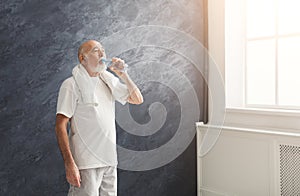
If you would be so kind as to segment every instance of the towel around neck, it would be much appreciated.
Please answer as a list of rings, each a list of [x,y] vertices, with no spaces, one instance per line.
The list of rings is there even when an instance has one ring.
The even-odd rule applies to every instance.
[[[74,79],[77,85],[78,86],[82,97],[83,103],[88,104],[93,104],[97,103],[95,95],[95,90],[100,78],[98,77],[91,77],[88,73],[87,71],[82,64],[79,64],[73,68],[72,73]],[[94,81],[96,80],[97,82]]]

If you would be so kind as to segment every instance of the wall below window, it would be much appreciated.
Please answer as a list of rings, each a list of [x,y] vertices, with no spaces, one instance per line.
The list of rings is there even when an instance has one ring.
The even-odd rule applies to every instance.
[[[262,196],[297,195],[300,183],[299,179],[300,173],[297,161],[300,157],[300,153],[295,149],[300,149],[300,133],[290,136],[284,134],[280,135],[276,132],[271,130],[249,129],[244,129],[236,127],[224,127],[217,142],[209,152],[203,156],[198,153],[198,179],[200,183],[198,185],[198,196],[233,196],[237,195],[248,196]],[[198,124],[197,134],[198,136],[198,152],[203,138],[206,133],[206,126]],[[283,145],[291,148],[291,150],[283,150],[279,148]],[[281,186],[286,187],[281,190]],[[282,176],[288,180],[283,179]]]

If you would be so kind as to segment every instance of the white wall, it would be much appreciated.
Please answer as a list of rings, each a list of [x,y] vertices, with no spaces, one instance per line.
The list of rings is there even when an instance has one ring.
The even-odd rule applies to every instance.
[[[208,51],[210,56],[214,61],[214,65],[215,63],[218,67],[220,71],[221,76],[223,77],[223,81],[224,81],[225,71],[225,37],[225,28],[224,24],[225,14],[224,10],[225,6],[225,0],[208,0]],[[209,111],[212,111],[212,106],[213,108],[211,96],[209,97]],[[216,76],[213,76],[210,72],[209,77],[209,79],[212,79]]]
[[[219,67],[221,75],[224,77],[225,75],[225,50],[224,52],[225,46],[225,0],[208,0],[208,34],[209,52],[211,56]]]

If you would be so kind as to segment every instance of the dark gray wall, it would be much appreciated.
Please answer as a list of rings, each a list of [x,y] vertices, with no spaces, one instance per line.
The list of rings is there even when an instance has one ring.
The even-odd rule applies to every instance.
[[[64,166],[57,144],[54,132],[56,104],[59,87],[64,79],[71,75],[71,71],[77,62],[77,49],[82,42],[88,39],[102,40],[116,32],[141,25],[160,25],[174,28],[186,32],[201,42],[204,42],[204,31],[203,3],[198,0],[165,1],[161,0],[147,1],[130,1],[126,0],[106,1],[77,0],[73,1],[33,0],[24,1],[16,0],[2,0],[0,4],[0,52],[1,56],[0,65],[0,81],[1,85],[0,100],[0,115],[1,119],[0,136],[0,195],[67,195],[68,185],[65,179]],[[147,171],[136,172],[118,169],[118,196],[196,196],[196,164],[195,139],[187,149],[177,158],[165,166]],[[153,101],[160,101],[169,112],[164,126],[154,136],[144,137],[138,137],[127,133],[117,125],[118,142],[121,146],[136,150],[149,150],[165,143],[174,135],[180,118],[180,104],[172,89],[158,83],[143,83],[142,73],[137,73],[132,69],[129,73],[139,86],[146,100],[141,106],[130,106],[130,110],[134,119],[140,123],[145,123],[149,120],[148,107]],[[132,63],[132,67],[139,66],[138,59],[145,61],[150,59],[147,54],[154,54],[157,59],[166,59],[179,69],[184,70],[190,79],[198,96],[201,113],[198,120],[204,120],[204,93],[205,85],[201,75],[191,66],[189,61],[175,52],[161,48],[141,47],[122,52],[119,56]],[[160,74],[169,76],[166,70],[161,70]],[[171,78],[180,87],[181,82]]]

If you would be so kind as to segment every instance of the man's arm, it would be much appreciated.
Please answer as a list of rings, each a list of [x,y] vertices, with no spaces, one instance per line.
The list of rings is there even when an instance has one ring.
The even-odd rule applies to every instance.
[[[112,71],[125,83],[127,87],[129,92],[129,96],[127,100],[129,103],[134,104],[139,104],[143,103],[143,97],[140,91],[136,85],[131,79],[126,71],[124,72],[122,72],[116,69],[113,66],[109,67],[111,71]],[[123,60],[119,58],[112,58],[112,61],[116,63],[119,62],[123,63],[123,67],[125,63],[124,60]]]
[[[66,177],[68,182],[73,185],[76,186],[80,187],[80,183],[81,179],[80,178],[80,174],[76,164],[74,160],[69,146],[69,142],[67,132],[67,124],[69,120],[69,118],[61,114],[57,114],[56,119],[56,124],[55,128],[56,136],[58,143],[64,162],[66,173]]]
[[[127,101],[132,104],[139,104],[143,103],[143,97],[140,91],[136,85],[131,79],[127,73],[128,72],[124,72],[121,76],[119,76],[126,85],[128,89],[129,93],[129,96]]]

